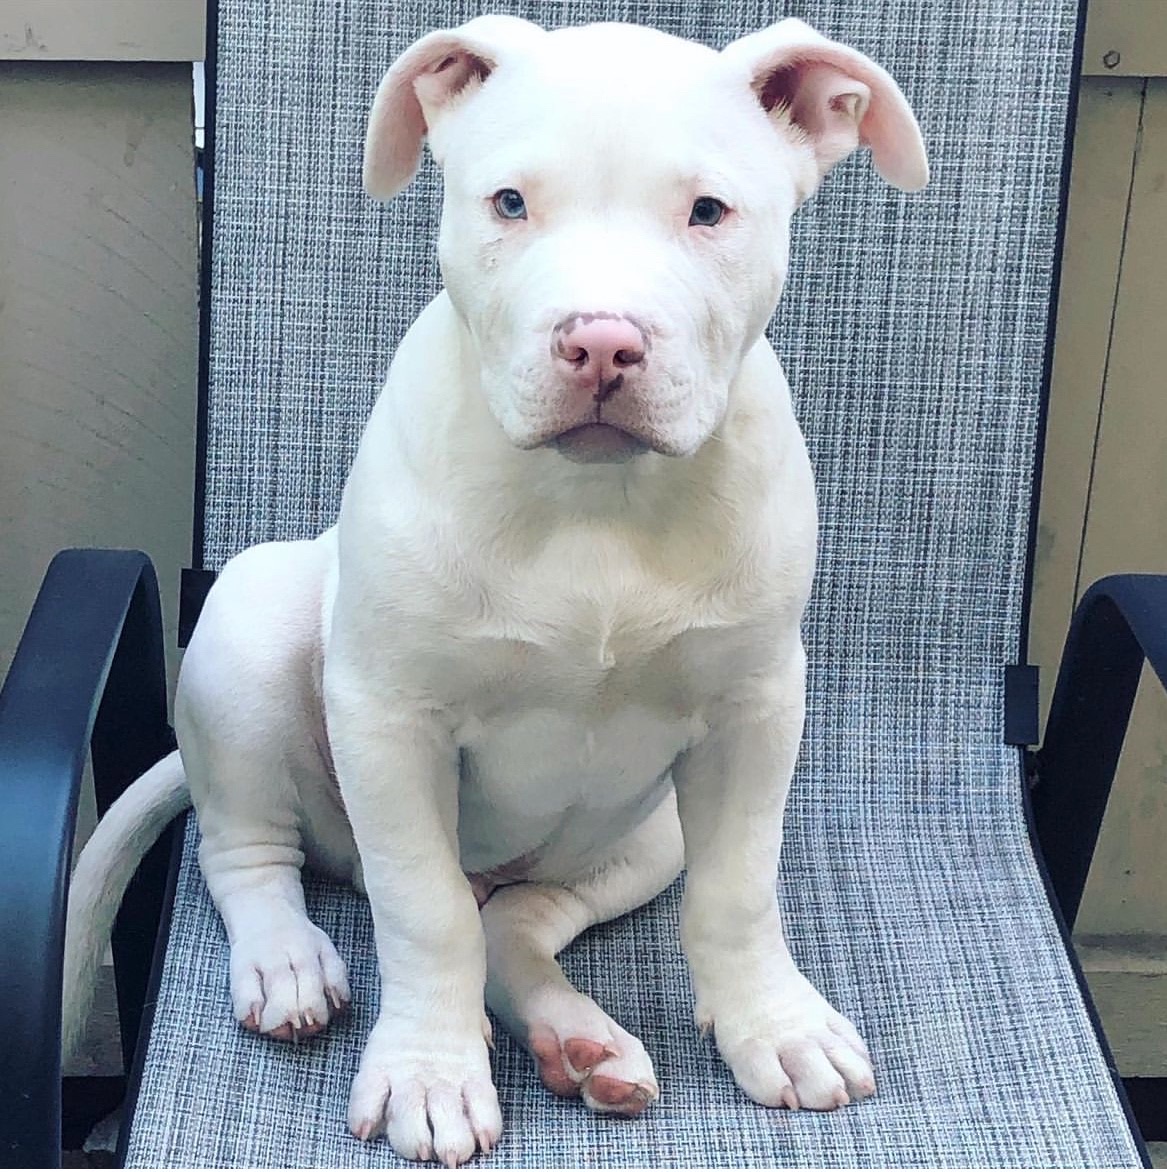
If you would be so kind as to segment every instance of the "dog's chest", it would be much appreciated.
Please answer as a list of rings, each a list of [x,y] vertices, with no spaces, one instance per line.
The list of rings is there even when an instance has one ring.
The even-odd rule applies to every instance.
[[[553,712],[581,736],[593,757],[605,739],[621,739],[632,712],[638,726],[691,722],[747,666],[739,659],[747,642],[747,615],[728,615],[724,605],[715,606],[689,583],[677,583],[623,566],[616,572],[593,566],[578,572],[520,577],[479,597],[475,615],[465,615],[457,625],[457,669],[448,677],[452,707],[458,714],[467,746],[507,734],[505,730],[527,725],[536,713]]]
[[[639,663],[622,665],[617,643],[603,651],[590,647],[592,663],[524,645],[482,649],[484,662],[493,660],[499,671],[483,675],[480,688],[466,698],[454,731],[462,755],[459,830],[464,868],[481,872],[522,857],[541,863],[536,874],[552,877],[596,857],[649,813],[668,785],[668,770],[677,755],[703,735],[707,727],[684,674],[669,671],[677,656],[664,652],[646,656]]]
[[[630,578],[621,590],[580,579],[541,599],[529,594],[519,605],[462,628],[458,693],[449,710],[461,754],[460,833],[464,867],[478,872],[533,854],[551,875],[604,851],[652,810],[669,784],[668,770],[678,755],[706,735],[709,709],[749,665],[748,638],[734,626],[697,626],[703,617],[692,598],[657,581],[654,588]]]

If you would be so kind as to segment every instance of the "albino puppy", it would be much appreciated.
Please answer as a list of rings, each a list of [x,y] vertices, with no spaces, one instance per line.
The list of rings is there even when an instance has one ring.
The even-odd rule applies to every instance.
[[[233,1012],[245,1028],[284,1039],[321,1031],[350,998],[343,960],[305,912],[300,872],[305,863],[368,892],[380,964],[382,1007],[351,1091],[348,1125],[363,1140],[383,1132],[402,1157],[458,1164],[497,1142],[502,1124],[488,1057],[487,1005],[531,1053],[548,1088],[600,1111],[637,1114],[659,1094],[651,1062],[640,1042],[569,984],[554,957],[585,928],[649,901],[687,867],[681,926],[701,1030],[710,1030],[741,1089],[761,1105],[830,1109],[875,1091],[869,1055],[857,1032],[797,971],[783,936],[776,887],[784,805],[803,726],[805,663],[799,628],[815,562],[816,516],[812,476],[781,368],[763,334],[787,274],[789,219],[834,164],[862,144],[887,182],[910,191],[928,180],[919,127],[894,81],[876,64],[791,18],[716,51],[640,27],[606,24],[547,32],[518,18],[487,16],[419,40],[388,71],[373,102],[365,151],[365,186],[385,200],[410,181],[425,137],[446,178],[439,251],[445,287],[403,339],[348,479],[338,526],[313,541],[258,545],[229,562],[211,593],[183,665],[175,713],[180,747],[127,791],[88,847],[74,884],[67,964],[70,1035],[126,876],[163,823],[192,799],[202,828],[201,867],[230,939]]]

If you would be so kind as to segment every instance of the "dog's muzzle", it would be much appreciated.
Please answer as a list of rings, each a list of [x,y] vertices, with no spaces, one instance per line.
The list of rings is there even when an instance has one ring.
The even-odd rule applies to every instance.
[[[580,463],[622,462],[646,452],[652,443],[623,421],[618,425],[605,416],[605,405],[610,413],[612,401],[628,393],[631,382],[646,369],[650,340],[640,324],[625,315],[601,311],[573,313],[563,318],[552,330],[550,349],[556,380],[562,389],[561,418],[576,421],[546,441],[565,457]]]

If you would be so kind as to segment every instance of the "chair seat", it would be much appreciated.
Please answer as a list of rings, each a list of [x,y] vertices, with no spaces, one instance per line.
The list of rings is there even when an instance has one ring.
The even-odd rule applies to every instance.
[[[558,1100],[541,1086],[525,1053],[496,1028],[495,1071],[506,1125],[503,1141],[481,1167],[628,1166],[1139,1166],[1140,1158],[1042,890],[1019,812],[1006,827],[975,824],[945,832],[877,828],[875,848],[852,827],[825,834],[804,786],[791,811],[781,886],[792,948],[807,974],[861,1030],[875,1055],[879,1092],[873,1100],[828,1114],[779,1112],[755,1106],[736,1089],[711,1040],[701,1040],[692,1024],[692,999],[676,933],[682,879],[647,908],[589,932],[562,955],[570,979],[643,1040],[656,1065],[662,1099],[637,1121],[595,1117],[577,1101]],[[196,863],[197,828],[191,819],[163,976],[128,1149],[128,1166],[404,1166],[384,1140],[361,1145],[345,1130],[346,1095],[379,1000],[368,903],[350,890],[310,878],[307,885],[309,911],[350,965],[354,1011],[321,1038],[295,1046],[252,1037],[234,1024],[228,993],[228,946]]]

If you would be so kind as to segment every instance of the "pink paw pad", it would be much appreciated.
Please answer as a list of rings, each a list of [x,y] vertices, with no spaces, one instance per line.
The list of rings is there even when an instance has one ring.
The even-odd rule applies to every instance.
[[[629,1116],[639,1115],[649,1103],[657,1098],[656,1087],[598,1072],[597,1068],[606,1062],[619,1059],[622,1053],[611,1044],[580,1037],[569,1038],[561,1044],[556,1036],[549,1031],[541,1031],[531,1034],[528,1044],[538,1063],[540,1077],[545,1086],[554,1093],[563,1097],[583,1097],[589,1106],[607,1112]]]
[[[579,1081],[570,1074],[565,1056],[557,1038],[548,1032],[531,1035],[530,1048],[538,1063],[540,1077],[545,1086],[554,1093],[563,1097],[571,1097],[579,1095]]]
[[[587,1080],[588,1095],[593,1101],[614,1113],[632,1117],[641,1114],[645,1108],[656,1096],[650,1088],[640,1085],[600,1074],[595,1074]]]

